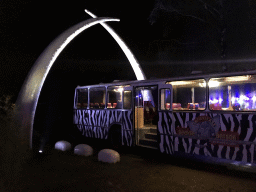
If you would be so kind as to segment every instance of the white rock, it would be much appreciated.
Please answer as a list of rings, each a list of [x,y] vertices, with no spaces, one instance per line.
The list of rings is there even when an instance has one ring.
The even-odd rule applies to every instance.
[[[120,156],[118,152],[114,150],[110,149],[102,149],[98,154],[98,161],[106,162],[109,163],[113,163],[120,162]]]
[[[58,150],[63,151],[67,151],[71,150],[71,144],[69,142],[65,141],[59,141],[55,143],[55,149]]]
[[[74,154],[79,155],[85,156],[89,156],[93,155],[93,148],[90,146],[86,144],[80,144],[76,146],[75,146],[74,150]]]

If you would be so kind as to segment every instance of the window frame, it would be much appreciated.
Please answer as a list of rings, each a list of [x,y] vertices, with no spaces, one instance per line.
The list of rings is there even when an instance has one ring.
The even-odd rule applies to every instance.
[[[76,93],[75,97],[75,101],[74,106],[75,109],[88,109],[89,97],[89,88],[78,88],[80,89],[76,89],[75,95]],[[79,102],[78,103],[79,97],[79,92],[82,90],[85,89],[87,90],[87,107],[82,107],[78,108],[77,105]]]
[[[106,100],[107,102],[106,97],[106,95],[107,91],[105,86],[100,86],[96,87],[90,87],[89,90],[89,95],[88,108],[93,110],[97,109],[95,110],[101,110],[106,108]],[[100,102],[99,104],[99,108],[91,107],[91,91],[94,91],[94,89],[102,89],[103,91],[103,97],[104,107],[100,107]],[[94,103],[95,105],[95,102]]]
[[[123,109],[126,110],[132,110],[133,108],[133,91],[131,86],[131,89],[125,89],[124,87],[123,94]],[[132,92],[129,94],[131,94],[130,101],[130,108],[125,108],[125,102],[124,98],[125,94],[125,90],[126,91]]]
[[[108,86],[106,89],[106,109],[111,110],[122,110],[123,108],[124,103],[123,100],[124,90],[124,86],[122,85],[110,85],[112,86]],[[121,97],[121,101],[122,107],[120,108],[113,108],[113,104],[112,106],[111,104],[112,108],[108,108],[109,98],[109,88],[113,88],[114,90],[114,87],[119,88],[117,87],[122,88]]]
[[[255,74],[251,74],[235,75],[229,75],[227,74],[226,76],[214,77],[209,78],[208,81],[207,85],[208,87],[208,108],[210,112],[221,113],[254,113],[256,112],[256,108],[251,110],[237,110],[231,109],[232,105],[227,108],[226,110],[210,109],[210,88],[209,84],[211,79],[215,80],[216,79],[226,78],[235,79],[239,77],[248,76],[249,76],[248,78],[252,76],[254,79],[256,84],[256,76]],[[227,86],[232,85],[239,85],[239,83],[234,83],[236,81],[230,81],[229,85],[227,82]],[[250,84],[249,82],[247,83],[240,83],[242,85]],[[255,89],[256,91],[256,87],[255,85]],[[232,91],[231,88],[230,91]],[[248,80],[243,80],[246,81]],[[228,90],[229,92],[229,87]],[[230,103],[229,104],[230,106]]]
[[[205,91],[204,89],[205,95],[205,100],[204,98],[205,105],[204,109],[193,109],[191,110],[187,108],[188,109],[174,109],[171,105],[172,111],[177,112],[203,112],[208,110],[207,105],[208,107],[208,99],[207,101],[208,95],[208,89],[207,82],[208,82],[206,78],[200,77],[202,78],[194,79],[182,79],[178,80],[166,81],[166,84],[170,84],[173,85],[170,83],[174,82],[191,81],[204,80],[205,87],[204,85]],[[171,104],[173,105],[174,104],[173,99],[174,101],[174,86],[172,86],[172,97],[171,101],[172,100]],[[196,103],[197,102],[193,103],[196,104]]]
[[[172,111],[172,104],[171,106],[172,102],[172,88],[166,87],[163,87],[159,88],[159,110],[162,111]],[[170,92],[170,107],[168,110],[166,106],[166,101],[164,97],[164,105],[163,103],[161,91],[163,90],[167,90],[167,88]],[[163,110],[162,106],[165,106]]]

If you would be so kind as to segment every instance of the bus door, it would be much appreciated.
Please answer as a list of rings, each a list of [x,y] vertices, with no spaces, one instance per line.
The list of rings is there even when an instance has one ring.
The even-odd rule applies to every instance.
[[[158,113],[158,85],[145,85],[147,86],[143,86],[137,87],[135,89],[135,100],[134,104],[135,110],[134,109],[135,115],[134,113],[135,119],[134,117],[135,123],[135,130],[136,144],[140,146],[143,146],[151,148],[158,148],[157,139],[157,135]]]

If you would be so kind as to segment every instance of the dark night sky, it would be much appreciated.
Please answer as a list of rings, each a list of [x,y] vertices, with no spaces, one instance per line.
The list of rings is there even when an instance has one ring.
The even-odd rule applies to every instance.
[[[141,64],[148,78],[157,77],[166,77],[177,74],[185,68],[179,65],[174,65],[175,61],[192,62],[199,60],[219,60],[219,38],[214,21],[210,20],[214,25],[205,24],[196,19],[171,12],[168,8],[168,1],[161,0],[167,7],[156,14],[155,23],[151,25],[150,15],[155,5],[155,0],[145,1],[106,1],[98,0],[88,1],[84,0],[68,1],[59,1],[5,0],[0,2],[0,69],[1,73],[0,84],[2,94],[17,94],[29,70],[40,54],[55,37],[68,28],[82,21],[91,18],[84,12],[85,8],[99,16],[118,18],[122,21],[108,23],[123,39],[133,52]],[[109,34],[100,26],[94,26],[81,34],[66,47],[56,62],[47,80],[56,78],[67,79],[74,85],[107,82],[117,79],[135,79],[133,72],[124,54]],[[227,59],[237,58],[242,59],[251,58],[255,52],[255,7],[253,1],[247,0],[242,2],[237,0],[226,0],[227,29]],[[177,6],[186,8],[187,13],[192,13],[198,16],[205,15],[204,11],[196,5],[185,4]],[[211,67],[204,64],[185,65],[187,71],[202,69],[206,71]]]

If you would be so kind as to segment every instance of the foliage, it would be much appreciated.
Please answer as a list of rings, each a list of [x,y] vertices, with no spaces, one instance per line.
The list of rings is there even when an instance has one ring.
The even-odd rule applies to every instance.
[[[0,98],[0,119],[3,120],[10,120],[10,119],[12,115],[12,113],[14,109],[15,105],[12,101],[12,96],[8,95],[2,95]]]

